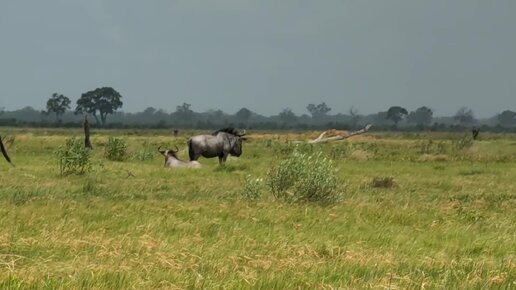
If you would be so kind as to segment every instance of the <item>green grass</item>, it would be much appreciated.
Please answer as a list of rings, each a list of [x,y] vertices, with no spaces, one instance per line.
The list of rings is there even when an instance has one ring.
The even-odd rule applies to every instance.
[[[94,150],[92,171],[83,175],[60,176],[58,163],[52,152],[71,135],[81,136],[81,131],[55,130],[5,129],[17,138],[8,150],[16,167],[0,162],[0,288],[17,289],[155,289],[240,288],[269,289],[516,289],[516,138],[512,135],[486,135],[470,147],[456,151],[452,144],[463,135],[445,134],[373,134],[342,142],[314,145],[302,145],[307,152],[322,152],[334,160],[344,199],[336,204],[289,203],[276,200],[266,190],[258,200],[249,200],[241,195],[246,176],[264,178],[270,166],[292,151],[287,139],[306,140],[309,134],[251,134],[241,158],[229,158],[226,167],[219,167],[216,159],[201,159],[202,170],[164,170],[162,157],[156,152],[154,158],[130,158],[135,154],[163,144],[180,146],[180,155],[186,160],[185,143],[189,131],[176,138],[164,131],[108,131],[92,135]],[[110,136],[122,137],[127,141],[129,157],[123,163],[104,160],[104,147]],[[374,177],[393,177],[396,186],[386,188],[371,186]],[[431,138],[443,144],[438,148],[421,153],[422,144]],[[128,177],[128,170],[136,177]]]

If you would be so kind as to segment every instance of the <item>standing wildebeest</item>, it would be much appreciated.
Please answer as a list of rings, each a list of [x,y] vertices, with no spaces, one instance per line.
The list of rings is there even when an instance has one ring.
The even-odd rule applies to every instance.
[[[160,147],[158,147],[158,151],[165,157],[165,165],[163,166],[170,168],[201,168],[201,164],[199,162],[195,161],[184,161],[179,159],[177,155],[177,153],[179,150],[176,145],[176,150],[163,150],[165,151],[160,150]]]
[[[214,132],[210,135],[199,135],[191,137],[188,141],[189,155],[191,161],[196,161],[201,156],[208,158],[219,157],[219,163],[222,164],[225,162],[228,155],[239,157],[242,153],[242,140],[244,140],[245,130],[241,133],[233,128],[225,128]]]
[[[480,132],[480,129],[475,127],[472,130],[472,136],[475,141],[477,139]]]

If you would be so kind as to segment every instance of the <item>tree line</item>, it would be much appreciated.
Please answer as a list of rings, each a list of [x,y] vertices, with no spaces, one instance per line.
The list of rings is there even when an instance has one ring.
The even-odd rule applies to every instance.
[[[306,108],[307,114],[296,115],[290,108],[283,108],[278,114],[270,116],[264,116],[243,107],[234,114],[229,114],[219,110],[210,110],[206,112],[195,112],[190,104],[184,103],[176,106],[175,111],[169,113],[162,109],[149,107],[140,112],[134,113],[122,112],[123,103],[121,94],[111,87],[100,87],[82,94],[76,101],[73,110],[71,98],[55,92],[48,100],[44,111],[38,111],[30,107],[12,111],[6,111],[0,108],[0,125],[18,126],[67,127],[74,127],[81,126],[83,115],[91,116],[95,126],[109,128],[139,128],[143,127],[154,128],[185,128],[210,129],[231,126],[246,128],[269,130],[285,129],[290,130],[323,129],[331,128],[342,129],[355,129],[371,122],[378,128],[386,130],[431,130],[440,131],[459,130],[464,128],[479,127],[499,131],[516,131],[516,111],[506,110],[490,118],[478,120],[470,108],[462,107],[452,116],[444,117],[434,117],[432,109],[425,106],[420,107],[410,111],[401,106],[391,106],[384,111],[367,115],[361,114],[355,107],[351,107],[347,113],[329,114],[333,110],[324,102],[317,104],[308,104]]]

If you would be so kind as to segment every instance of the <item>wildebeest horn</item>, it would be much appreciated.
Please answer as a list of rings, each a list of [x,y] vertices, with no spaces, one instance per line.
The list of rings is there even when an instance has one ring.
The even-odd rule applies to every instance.
[[[179,151],[179,147],[178,149],[177,145],[175,145],[176,149],[176,150],[172,152],[177,153]]]
[[[8,162],[12,165],[14,166],[11,161],[3,144],[1,136],[0,137],[0,149],[3,155],[7,162]]]
[[[243,129],[243,132],[238,135],[241,136],[241,137],[246,135],[246,129]]]

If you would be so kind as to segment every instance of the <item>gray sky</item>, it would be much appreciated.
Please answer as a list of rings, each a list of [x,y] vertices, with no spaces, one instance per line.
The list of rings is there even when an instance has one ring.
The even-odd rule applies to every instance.
[[[160,107],[172,112],[177,104],[188,102],[196,112],[219,108],[232,113],[244,106],[256,112],[268,115],[277,113],[283,108],[290,107],[297,113],[305,113],[306,104],[325,101],[335,112],[345,112],[353,105],[363,114],[385,110],[391,105],[401,105],[411,110],[423,105],[433,108],[436,115],[450,115],[463,105],[471,107],[478,117],[487,117],[506,109],[516,110],[516,0],[406,0],[372,1],[366,0],[342,1],[272,0],[162,1],[120,0],[6,0],[0,2],[0,106],[10,110],[29,105],[41,110],[52,93],[57,92],[69,96],[74,102],[82,93],[100,86],[111,86],[123,94],[124,111],[140,111],[149,106]]]

